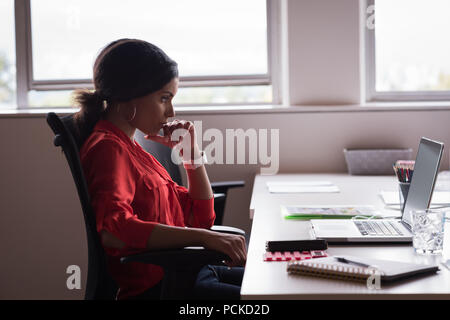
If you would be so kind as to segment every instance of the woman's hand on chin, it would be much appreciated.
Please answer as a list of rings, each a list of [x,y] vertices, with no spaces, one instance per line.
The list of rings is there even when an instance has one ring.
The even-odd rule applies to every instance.
[[[145,135],[145,138],[162,144],[171,148],[184,141],[184,143],[191,143],[185,145],[192,150],[195,150],[197,146],[195,137],[196,137],[195,127],[191,121],[183,120],[173,120],[175,121],[165,123],[162,127],[163,131],[163,135],[156,134],[154,135]]]

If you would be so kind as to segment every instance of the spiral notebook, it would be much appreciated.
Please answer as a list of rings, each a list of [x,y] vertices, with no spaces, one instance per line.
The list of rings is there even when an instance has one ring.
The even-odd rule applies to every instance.
[[[438,265],[424,265],[385,260],[360,258],[346,256],[345,258],[357,264],[339,262],[335,257],[318,258],[318,259],[303,261],[292,261],[288,263],[287,269],[288,273],[301,275],[322,277],[327,278],[356,281],[367,281],[368,278],[375,273],[380,275],[381,282],[389,282],[407,278],[422,274],[433,273],[439,270]],[[366,267],[361,266],[366,265]]]

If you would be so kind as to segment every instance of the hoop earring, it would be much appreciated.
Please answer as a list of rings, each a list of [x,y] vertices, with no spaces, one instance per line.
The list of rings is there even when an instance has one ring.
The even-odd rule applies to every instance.
[[[133,103],[133,114],[131,119],[127,120],[129,122],[133,120],[134,120],[134,119],[136,115],[137,109],[135,105]]]
[[[127,119],[125,118],[126,121],[129,122],[133,120],[134,120],[135,116],[136,116],[137,110],[136,106],[133,103],[133,113],[131,119]],[[121,114],[120,110],[121,104],[118,104],[117,111],[120,115]]]

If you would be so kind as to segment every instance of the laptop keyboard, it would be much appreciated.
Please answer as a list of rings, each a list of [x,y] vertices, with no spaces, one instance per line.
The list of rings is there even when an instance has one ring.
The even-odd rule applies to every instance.
[[[363,236],[367,235],[374,236],[402,236],[403,234],[395,225],[392,221],[375,221],[369,220],[371,221],[353,221]]]

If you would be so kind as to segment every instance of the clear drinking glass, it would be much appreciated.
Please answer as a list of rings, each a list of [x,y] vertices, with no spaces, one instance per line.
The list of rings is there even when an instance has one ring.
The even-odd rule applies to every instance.
[[[413,247],[418,254],[438,254],[442,253],[444,236],[445,216],[445,210],[429,209],[426,210],[415,210],[411,211],[413,239]]]

